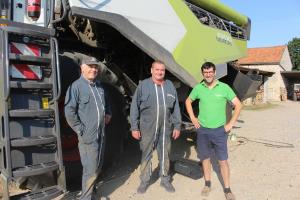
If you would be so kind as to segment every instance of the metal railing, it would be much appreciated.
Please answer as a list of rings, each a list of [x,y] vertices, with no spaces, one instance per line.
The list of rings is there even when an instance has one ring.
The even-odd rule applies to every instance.
[[[203,9],[188,2],[185,2],[190,9],[192,11],[202,24],[215,28],[228,32],[233,37],[239,39],[246,40],[247,38],[247,31],[244,29],[236,25],[231,22],[221,18]]]

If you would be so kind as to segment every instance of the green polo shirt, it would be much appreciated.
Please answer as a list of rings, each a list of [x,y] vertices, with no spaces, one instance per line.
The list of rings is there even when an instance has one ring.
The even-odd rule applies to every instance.
[[[231,101],[236,96],[233,90],[226,84],[218,81],[214,87],[210,89],[208,88],[204,81],[195,86],[188,97],[193,101],[197,99],[199,100],[199,113],[198,118],[200,125],[206,128],[216,128],[225,125],[226,121],[226,105],[227,101]]]

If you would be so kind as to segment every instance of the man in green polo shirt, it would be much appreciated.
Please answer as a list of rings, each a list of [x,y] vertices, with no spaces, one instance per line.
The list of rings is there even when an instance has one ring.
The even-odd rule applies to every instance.
[[[191,120],[197,131],[197,150],[198,156],[202,163],[204,173],[205,185],[201,193],[204,196],[208,196],[211,189],[211,163],[210,158],[212,150],[214,150],[220,165],[220,169],[224,184],[224,192],[227,200],[236,200],[230,188],[230,184],[229,177],[230,173],[229,169],[228,158],[227,140],[228,134],[239,116],[242,106],[240,101],[236,96],[232,89],[226,84],[215,79],[216,71],[215,65],[211,62],[207,62],[202,65],[201,69],[204,81],[196,85],[185,102],[187,111]],[[235,109],[231,118],[226,124],[226,105],[229,100],[232,103]],[[193,114],[192,101],[199,99],[199,113],[198,118]]]

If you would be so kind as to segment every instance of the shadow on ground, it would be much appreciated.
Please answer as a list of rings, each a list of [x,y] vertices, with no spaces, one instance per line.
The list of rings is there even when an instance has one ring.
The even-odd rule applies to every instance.
[[[118,164],[108,170],[106,174],[104,174],[104,178],[97,185],[97,199],[101,197],[106,197],[107,200],[109,199],[108,197],[116,190],[125,183],[134,171],[138,169],[140,162],[141,153],[140,151],[138,141],[131,139],[125,148],[125,150]],[[172,146],[170,159],[173,161],[176,160],[181,160],[190,158],[191,154],[191,149],[195,147],[195,134],[182,134],[180,138],[172,142]],[[159,167],[157,166],[153,171],[150,184],[152,184],[159,180]],[[175,174],[173,170],[171,164],[171,177]],[[154,159],[157,159],[157,157],[154,156]]]
[[[103,169],[103,171],[97,181],[93,196],[94,196],[94,199],[100,199],[100,197],[107,197],[123,184],[124,184],[134,170],[138,167],[140,158],[140,152],[138,143],[131,138],[127,143],[121,156],[111,165]],[[68,194],[62,199],[67,200],[75,199],[77,194],[81,191],[81,172],[79,172],[78,176],[70,179],[67,176],[67,186]]]
[[[108,200],[110,195],[127,181],[133,172],[139,167],[141,154],[139,147],[139,143],[133,139],[130,139],[125,147],[124,151],[119,160],[114,165],[107,169],[103,171],[100,178],[96,185],[96,191],[94,195],[95,199],[103,198]],[[183,161],[183,163],[187,163],[184,161],[191,161],[191,152],[195,147],[195,134],[191,133],[186,134],[182,134],[178,140],[172,142],[172,146],[170,159],[172,160],[172,163],[170,171],[171,177],[175,174],[174,169],[174,161]],[[73,183],[68,187],[69,194],[63,199],[75,199],[76,194],[78,193],[81,187],[81,178],[69,180],[69,183]],[[200,171],[202,175],[197,174],[196,179],[202,178],[203,175],[202,170],[199,170],[199,162],[195,159],[186,165],[188,170],[189,166],[196,167],[198,171]],[[151,184],[155,183],[159,178],[159,167],[156,167],[153,171],[151,179]],[[183,175],[194,178],[186,174],[181,173]]]

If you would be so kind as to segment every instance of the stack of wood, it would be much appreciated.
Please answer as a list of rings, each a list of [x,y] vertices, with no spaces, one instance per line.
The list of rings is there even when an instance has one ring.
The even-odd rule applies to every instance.
[[[282,87],[280,89],[280,97],[281,101],[286,101],[287,99],[287,92],[286,88]]]
[[[254,100],[254,104],[257,105],[258,104],[262,104],[263,103],[264,95],[264,87],[262,86],[261,85],[257,91],[256,90],[256,95]]]

